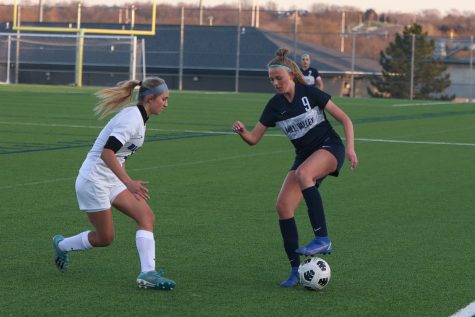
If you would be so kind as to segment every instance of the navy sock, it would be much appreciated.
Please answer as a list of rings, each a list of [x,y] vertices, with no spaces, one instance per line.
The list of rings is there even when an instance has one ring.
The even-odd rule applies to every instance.
[[[295,251],[298,247],[298,233],[295,218],[279,220],[279,224],[283,240],[284,246],[285,251],[289,260],[291,267],[298,267],[300,264],[300,257]]]
[[[328,235],[327,230],[322,200],[319,192],[316,186],[312,186],[303,190],[302,193],[308,208],[308,214],[315,236],[319,237],[323,237]]]

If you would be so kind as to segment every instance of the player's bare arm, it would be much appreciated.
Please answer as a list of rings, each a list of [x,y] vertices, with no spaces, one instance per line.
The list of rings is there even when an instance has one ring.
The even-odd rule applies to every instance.
[[[109,168],[126,186],[129,191],[132,192],[137,199],[142,199],[147,200],[150,198],[148,193],[148,189],[144,185],[148,183],[147,181],[138,180],[136,181],[132,180],[125,170],[121,165],[117,159],[115,153],[110,149],[105,148],[102,152],[101,158]]]
[[[266,131],[267,127],[262,124],[263,123],[258,122],[252,131],[247,130],[245,126],[242,122],[238,121],[236,121],[233,125],[233,131],[239,135],[244,141],[250,145],[256,145],[260,140]]]
[[[325,108],[325,110],[333,116],[337,120],[343,125],[345,131],[346,143],[346,154],[347,158],[350,162],[352,169],[356,168],[358,163],[358,159],[355,151],[354,142],[354,132],[353,125],[351,120],[346,113],[330,100],[329,100]]]

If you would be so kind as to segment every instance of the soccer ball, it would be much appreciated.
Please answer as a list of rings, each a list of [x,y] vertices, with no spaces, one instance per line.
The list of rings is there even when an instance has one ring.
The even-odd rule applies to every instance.
[[[311,257],[313,258],[308,258],[301,263],[298,269],[299,277],[299,281],[301,285],[308,289],[313,290],[320,290],[324,288],[328,283],[330,279],[331,273],[330,267],[326,261],[320,258],[316,257]]]

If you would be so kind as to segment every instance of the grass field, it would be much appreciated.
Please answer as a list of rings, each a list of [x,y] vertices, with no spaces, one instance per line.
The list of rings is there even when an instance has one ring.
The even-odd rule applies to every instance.
[[[428,102],[400,100],[334,99],[354,120],[360,166],[352,172],[346,162],[340,177],[326,179],[321,188],[329,230],[335,249],[332,255],[324,257],[332,268],[332,278],[326,290],[313,293],[302,288],[282,289],[277,284],[287,277],[289,269],[282,245],[274,204],[282,180],[293,160],[293,150],[289,141],[277,130],[269,130],[259,145],[251,148],[230,132],[232,121],[239,119],[251,127],[255,124],[269,96],[264,94],[227,94],[172,92],[167,110],[160,116],[149,119],[146,141],[142,149],[128,161],[127,167],[132,178],[150,180],[151,205],[157,216],[157,255],[159,264],[178,285],[172,293],[138,289],[134,281],[140,268],[135,243],[135,224],[121,213],[115,212],[116,238],[111,247],[72,254],[70,272],[60,274],[53,265],[51,239],[54,234],[72,235],[90,228],[85,215],[78,210],[74,190],[74,182],[78,169],[104,123],[93,116],[92,108],[96,101],[91,88],[19,86],[0,86],[0,227],[0,304],[2,316],[366,316],[450,316],[475,300],[475,214],[474,201],[475,179],[475,104],[432,104]],[[296,214],[301,242],[307,242],[312,235],[305,209],[302,205]]]

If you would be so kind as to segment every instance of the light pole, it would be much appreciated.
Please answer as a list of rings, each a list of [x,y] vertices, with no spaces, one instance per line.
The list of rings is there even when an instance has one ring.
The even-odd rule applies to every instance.
[[[242,11],[241,4],[241,0],[238,0],[238,15],[237,32],[237,36],[236,61],[235,82],[235,93],[239,92],[239,78],[240,58],[240,51],[241,31],[241,9]]]
[[[296,60],[297,52],[297,46],[298,28],[298,17],[299,11],[296,9],[294,13],[295,17],[294,18],[294,38],[293,49],[294,53],[293,56],[294,61]]]
[[[179,64],[179,90],[182,91],[183,89],[183,75],[184,55],[184,7],[182,7],[181,9],[181,13],[180,34],[180,43]]]
[[[474,38],[473,34],[470,38],[470,96],[470,102],[472,102],[474,101],[473,94],[473,87],[474,83],[473,68],[474,54],[475,46],[474,42]]]
[[[346,29],[345,22],[346,12],[344,11],[342,12],[341,29],[341,43],[340,52],[344,52],[345,34],[345,27]]]
[[[200,0],[199,3],[199,25],[202,26],[203,24],[203,0]]]
[[[416,35],[414,34],[412,34],[412,40],[411,59],[411,65],[410,72],[411,70],[410,79],[410,100],[413,100],[414,96],[414,77],[415,53],[415,43]]]
[[[38,3],[39,10],[38,14],[39,14],[38,18],[39,22],[43,22],[43,0],[39,0],[39,5]]]

